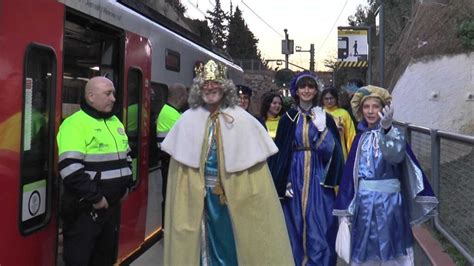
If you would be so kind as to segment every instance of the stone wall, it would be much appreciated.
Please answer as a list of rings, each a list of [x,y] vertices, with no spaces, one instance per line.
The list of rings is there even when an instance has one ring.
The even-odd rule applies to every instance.
[[[474,52],[471,53],[446,56],[427,56],[418,60],[411,62],[397,82],[392,92],[395,109],[395,118],[400,121],[407,122],[426,127],[451,132],[463,134],[474,135],[474,81],[473,83],[474,69],[473,65],[474,59]]]
[[[273,82],[274,72],[268,70],[256,71],[252,71],[246,70],[243,77],[243,83],[253,89],[252,96],[249,111],[255,116],[259,116],[260,110],[261,101],[264,94],[270,91],[279,91],[280,88]]]

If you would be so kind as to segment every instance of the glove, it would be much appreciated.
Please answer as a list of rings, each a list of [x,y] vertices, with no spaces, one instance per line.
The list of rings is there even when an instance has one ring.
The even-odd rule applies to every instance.
[[[392,126],[394,110],[393,106],[387,105],[383,108],[382,112],[378,112],[378,114],[380,118],[380,123],[381,127],[387,130]]]
[[[318,130],[319,131],[321,132],[325,130],[326,128],[326,112],[320,107],[314,107],[311,109],[313,116],[312,122]]]

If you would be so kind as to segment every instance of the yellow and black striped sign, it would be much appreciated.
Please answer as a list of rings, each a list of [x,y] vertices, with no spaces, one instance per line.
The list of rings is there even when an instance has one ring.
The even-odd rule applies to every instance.
[[[337,62],[337,67],[340,68],[350,67],[357,68],[363,68],[368,67],[368,62],[366,61],[339,61],[341,62]]]

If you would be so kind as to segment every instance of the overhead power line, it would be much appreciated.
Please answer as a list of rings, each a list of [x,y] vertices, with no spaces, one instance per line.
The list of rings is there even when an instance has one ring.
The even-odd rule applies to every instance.
[[[210,0],[207,1],[211,4],[211,5],[214,9],[215,5],[211,0]]]
[[[197,4],[198,3],[194,4],[191,0],[187,0],[188,3],[195,9],[205,17],[206,17],[206,13],[199,8]]]
[[[334,23],[330,29],[322,44],[320,45],[316,51],[316,54],[318,54],[321,49],[322,48],[329,37],[334,28],[343,12],[348,2],[348,0],[346,0],[345,4],[344,5],[339,13],[339,14],[334,22]]]
[[[281,37],[284,38],[284,36],[267,22],[259,15],[246,3],[242,0],[241,1],[243,5],[245,5],[248,10],[249,10],[261,21],[274,32]],[[190,0],[187,0],[188,3],[195,9],[205,17],[207,16],[205,12],[200,9],[197,3],[198,2],[194,3]],[[210,0],[208,0],[209,4],[214,7],[215,7],[215,4]]]
[[[281,37],[284,38],[284,37],[280,32],[276,30],[268,23],[261,17],[247,4],[242,0],[241,1],[241,3],[245,5],[251,12],[267,26],[271,29],[277,34]]]

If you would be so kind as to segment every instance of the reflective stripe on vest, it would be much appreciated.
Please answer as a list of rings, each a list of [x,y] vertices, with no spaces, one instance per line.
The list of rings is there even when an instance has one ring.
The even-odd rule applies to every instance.
[[[113,179],[118,177],[132,175],[132,173],[129,167],[124,167],[126,168],[116,169],[117,170],[102,171],[100,172],[101,176],[101,180]],[[97,173],[96,171],[85,171],[85,173],[89,174],[91,180],[94,179],[94,178]]]
[[[82,160],[86,162],[99,162],[115,160],[120,159],[127,159],[127,152],[117,152],[106,154],[91,154],[85,155],[79,152],[65,152],[61,154],[59,158],[59,162],[60,162],[65,159],[77,159]]]

